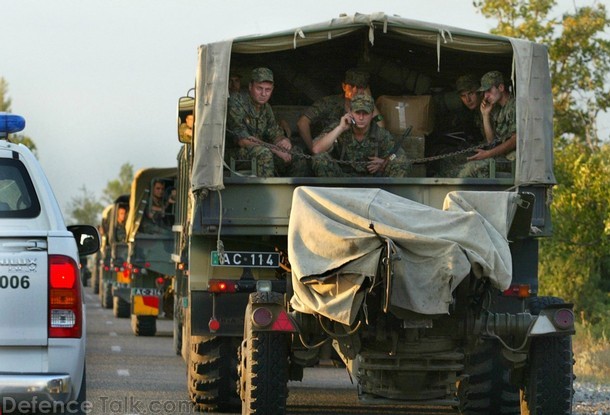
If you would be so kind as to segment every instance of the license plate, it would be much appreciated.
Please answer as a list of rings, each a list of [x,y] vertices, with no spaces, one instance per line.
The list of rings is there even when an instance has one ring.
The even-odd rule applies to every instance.
[[[132,294],[134,295],[147,296],[157,296],[157,297],[161,296],[161,290],[154,288],[132,288]]]
[[[242,267],[271,268],[275,268],[279,267],[279,253],[275,252],[248,252],[224,251],[222,258],[223,260],[221,265],[220,256],[218,251],[212,251],[211,256],[212,266]]]

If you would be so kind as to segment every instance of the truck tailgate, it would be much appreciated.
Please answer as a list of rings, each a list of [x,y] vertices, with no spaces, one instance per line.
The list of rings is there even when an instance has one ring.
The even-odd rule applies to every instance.
[[[48,298],[48,276],[47,243],[46,238],[10,238],[0,238],[0,346],[14,346],[18,345],[39,346],[47,344]]]

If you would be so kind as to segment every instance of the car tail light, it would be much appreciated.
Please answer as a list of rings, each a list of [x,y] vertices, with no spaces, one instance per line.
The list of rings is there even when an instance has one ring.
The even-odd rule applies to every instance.
[[[82,308],[81,285],[79,274],[78,265],[74,260],[69,257],[58,255],[51,255],[49,258],[49,326],[48,324],[49,337],[54,338],[78,338],[82,337]]]

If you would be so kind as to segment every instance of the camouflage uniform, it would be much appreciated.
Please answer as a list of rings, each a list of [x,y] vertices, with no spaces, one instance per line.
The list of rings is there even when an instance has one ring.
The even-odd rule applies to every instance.
[[[316,137],[329,126],[332,125],[346,113],[345,106],[345,99],[343,94],[324,97],[318,100],[304,112],[304,115],[311,120],[311,129],[312,137]]]
[[[298,155],[293,154],[291,163],[287,163],[277,156],[268,148],[261,145],[246,147],[239,147],[237,141],[242,138],[253,136],[267,143],[273,144],[278,137],[283,137],[283,132],[275,119],[271,106],[267,102],[258,110],[248,93],[237,93],[230,96],[228,101],[227,132],[228,138],[226,144],[225,156],[228,161],[232,157],[238,160],[250,160],[255,158],[257,163],[257,177],[269,177],[284,175],[301,177],[310,174],[306,159]],[[293,152],[298,154],[298,149],[294,148]]]
[[[516,133],[516,101],[512,95],[504,106],[495,107],[490,114],[490,121],[493,126],[496,139],[496,145],[504,142]],[[489,159],[467,162],[459,173],[457,177],[471,177],[484,178],[489,177]],[[494,86],[498,86],[504,83],[503,75],[498,71],[490,71],[481,77],[481,86],[478,91],[483,92],[488,90]],[[502,162],[513,161],[516,157],[515,150],[504,155],[495,157],[496,161]]]
[[[314,156],[312,166],[315,175],[321,177],[338,177],[373,176],[367,171],[366,164],[372,156],[384,158],[390,155],[395,146],[394,138],[390,132],[372,123],[364,140],[359,142],[353,138],[353,133],[350,129],[341,134],[331,150]],[[409,170],[409,166],[403,149],[399,148],[395,153],[397,157],[388,163],[382,175],[392,177],[405,177]],[[359,164],[338,164],[336,160],[351,161]],[[326,130],[328,131],[333,129],[339,124],[335,123]]]
[[[337,119],[340,119],[346,112],[345,103],[346,99],[344,94],[325,96],[318,100],[302,114],[311,120],[311,129],[312,137],[316,137],[329,126],[335,124]],[[345,74],[344,83],[350,85],[366,88],[369,84],[369,73],[356,69],[348,69]]]

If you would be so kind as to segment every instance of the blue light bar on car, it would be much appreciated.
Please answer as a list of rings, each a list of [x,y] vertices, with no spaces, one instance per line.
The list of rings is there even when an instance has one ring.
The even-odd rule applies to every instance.
[[[22,131],[25,127],[25,119],[21,116],[4,112],[0,112],[0,134],[5,135]]]

